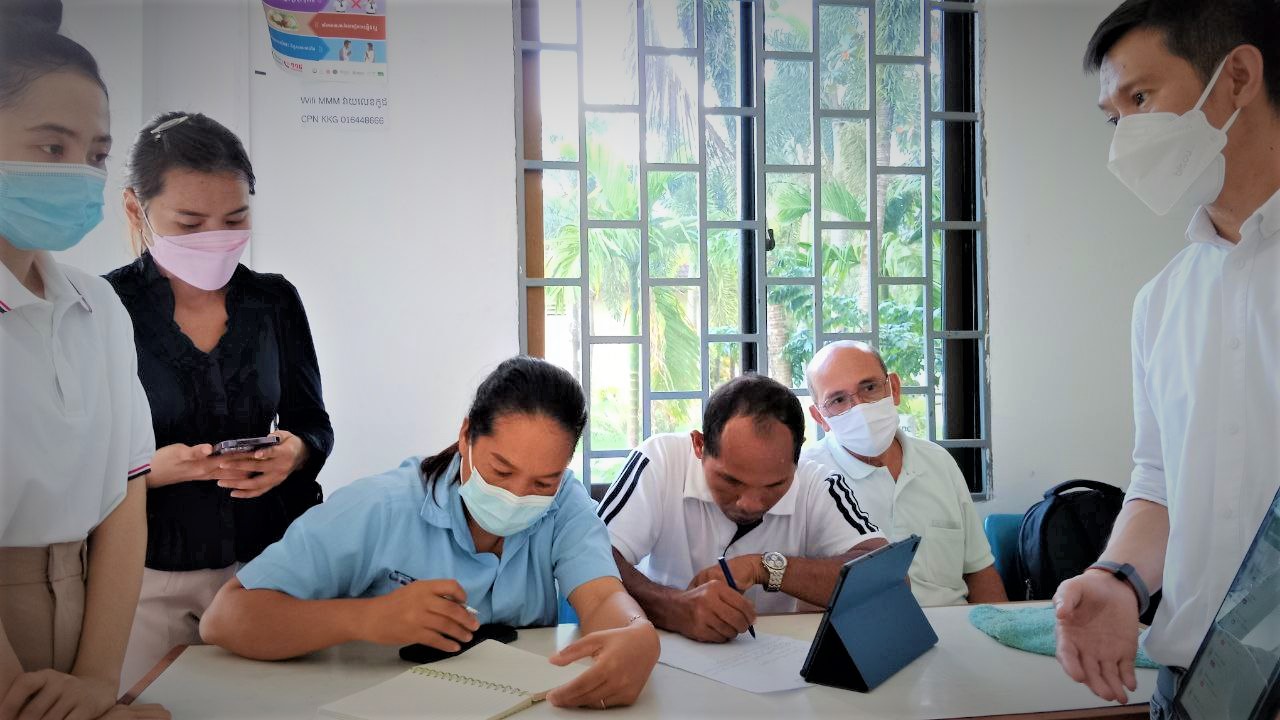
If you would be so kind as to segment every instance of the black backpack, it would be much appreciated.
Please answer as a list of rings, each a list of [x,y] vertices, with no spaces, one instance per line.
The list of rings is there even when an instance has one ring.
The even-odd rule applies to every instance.
[[[1010,600],[1048,600],[1052,598],[1060,583],[1081,573],[1096,561],[1104,550],[1116,518],[1124,502],[1125,493],[1117,487],[1101,482],[1077,479],[1062,483],[1047,491],[1043,500],[1032,506],[1022,518],[1018,540],[1018,587],[1026,592],[1024,597],[1010,597]]]

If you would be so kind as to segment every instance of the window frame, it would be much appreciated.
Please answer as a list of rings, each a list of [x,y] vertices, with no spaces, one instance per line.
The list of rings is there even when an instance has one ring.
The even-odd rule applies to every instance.
[[[982,192],[985,160],[981,100],[981,3],[968,0],[919,0],[923,49],[920,56],[887,56],[876,53],[876,7],[887,0],[814,0],[809,52],[766,50],[764,0],[734,0],[740,9],[741,100],[738,107],[707,108],[703,98],[706,74],[705,2],[695,1],[696,44],[692,49],[651,48],[645,41],[645,0],[635,0],[637,105],[633,106],[588,106],[584,98],[583,45],[582,0],[575,0],[576,42],[546,43],[524,36],[525,28],[537,28],[537,0],[512,0],[515,61],[520,351],[545,356],[545,287],[579,288],[582,383],[591,404],[591,348],[604,344],[638,345],[640,439],[652,434],[652,400],[705,400],[709,393],[708,342],[739,343],[742,372],[768,371],[768,290],[783,285],[812,285],[813,349],[836,339],[853,339],[876,343],[880,336],[879,311],[871,311],[868,332],[825,333],[823,308],[822,235],[834,226],[868,232],[870,299],[878,308],[882,286],[919,285],[924,297],[924,385],[906,387],[906,394],[926,397],[927,437],[949,450],[961,465],[975,501],[992,497],[986,270],[986,221]],[[696,57],[698,84],[695,109],[697,161],[677,169],[698,173],[699,276],[680,280],[650,278],[647,175],[653,165],[664,171],[668,165],[648,162],[645,145],[647,129],[646,64],[652,56]],[[587,195],[587,108],[636,111],[639,124],[638,219],[632,222],[590,220]],[[598,227],[636,227],[640,234],[640,335],[602,339],[592,335],[588,232]],[[701,389],[684,392],[654,392],[650,386],[650,292],[660,287],[697,288],[700,293],[699,333]],[[765,61],[808,58],[813,86],[809,109],[812,126],[812,164],[806,167],[765,165]],[[867,9],[867,110],[825,111],[820,98],[821,67],[818,31],[822,7],[854,7]],[[790,169],[811,174],[813,277],[781,278],[768,275],[768,250],[757,251],[758,239],[772,240],[766,208],[766,174]],[[822,122],[831,117],[865,118],[869,145],[866,223],[834,222],[822,220]],[[877,68],[885,64],[923,66],[922,167],[892,167],[876,162]],[[881,175],[922,176],[924,277],[891,279],[881,275],[878,182]],[[542,51],[571,51],[576,59],[578,90],[578,156],[573,162],[527,158],[526,148],[542,144],[539,68]],[[544,278],[543,171],[578,171],[579,200],[580,272],[577,278]],[[741,216],[749,220],[708,223],[705,184],[708,177],[705,137],[708,117],[742,117],[740,187]],[[712,335],[708,326],[708,230],[731,228],[742,231],[741,333]],[[630,449],[593,450],[589,423],[582,444],[582,478],[596,495],[614,478],[592,478],[591,460],[625,458]],[[935,15],[941,19],[942,87],[946,98],[961,97],[961,110],[936,109],[932,83]],[[934,166],[934,123],[943,127],[942,168]],[[941,171],[942,207],[935,220],[933,173]],[[942,278],[934,278],[935,232],[940,238]],[[934,307],[934,279],[941,285],[941,307]],[[940,374],[936,366],[935,343],[946,360]]]

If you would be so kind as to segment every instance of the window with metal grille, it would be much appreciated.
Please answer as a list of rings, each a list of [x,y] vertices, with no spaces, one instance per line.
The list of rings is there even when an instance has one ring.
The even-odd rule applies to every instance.
[[[594,490],[611,482],[629,450],[650,434],[698,428],[705,399],[719,384],[745,371],[763,372],[793,388],[807,406],[803,367],[816,349],[833,340],[856,339],[875,344],[904,382],[902,415],[908,430],[950,449],[979,499],[990,494],[985,258],[979,52],[980,4],[958,0],[513,0],[517,61],[521,349],[571,369],[588,394],[591,418],[573,468]],[[812,424],[806,440],[816,442],[820,431]]]

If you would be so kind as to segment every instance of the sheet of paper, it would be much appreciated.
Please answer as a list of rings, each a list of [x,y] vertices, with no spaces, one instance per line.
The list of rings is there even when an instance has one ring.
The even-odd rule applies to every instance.
[[[761,633],[754,639],[747,633],[726,644],[710,644],[697,642],[675,634],[663,633],[662,638],[661,663],[754,693],[766,693],[802,688],[810,685],[799,676],[811,642]]]

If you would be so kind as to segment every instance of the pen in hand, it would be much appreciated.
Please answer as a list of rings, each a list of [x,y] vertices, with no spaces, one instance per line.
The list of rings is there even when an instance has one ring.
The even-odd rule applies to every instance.
[[[740,591],[731,573],[725,557],[721,556],[718,561],[729,587],[735,591]],[[748,631],[753,638],[756,638],[756,633],[753,625],[749,625]]]
[[[389,579],[394,582],[402,586],[406,586],[416,581],[416,579],[404,573],[394,570],[389,573]],[[468,613],[478,618],[479,614],[477,610],[464,603],[457,603],[462,605]],[[454,598],[444,595],[444,599],[457,602]]]

